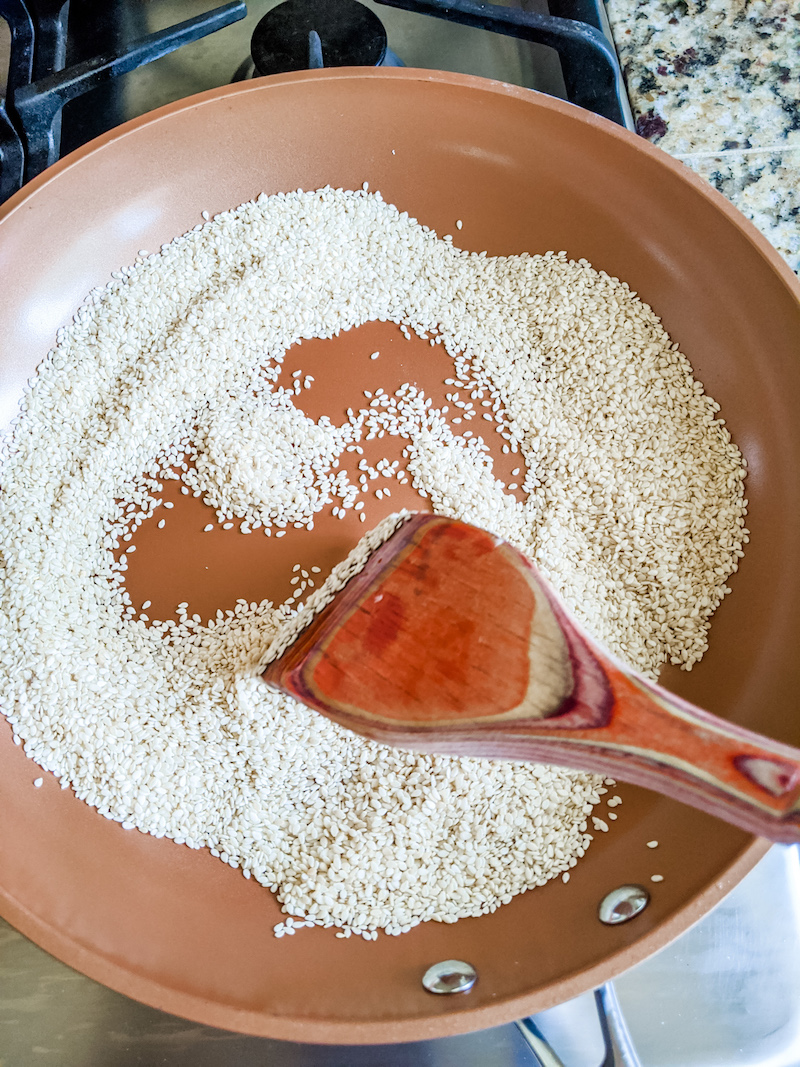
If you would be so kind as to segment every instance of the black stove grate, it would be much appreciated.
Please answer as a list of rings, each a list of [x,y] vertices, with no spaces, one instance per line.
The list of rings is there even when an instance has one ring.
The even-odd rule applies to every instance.
[[[550,0],[548,15],[472,0],[376,0],[381,4],[427,15],[552,47],[559,55],[569,100],[574,104],[592,111],[621,125],[626,125],[626,100],[617,55],[604,31],[605,23],[602,0]]]
[[[60,116],[65,104],[120,75],[160,58],[184,44],[197,40],[246,16],[246,5],[238,0],[164,30],[146,36],[128,46],[65,68],[68,0],[0,0],[0,15],[8,25],[11,37],[9,68],[5,99],[0,100],[0,203],[60,157]]]
[[[239,0],[124,44],[114,34],[115,0],[100,13],[94,3],[90,15],[73,0],[73,17],[68,35],[69,0],[0,0],[0,16],[9,26],[11,42],[6,97],[0,100],[0,204],[59,157],[61,150],[61,115],[63,107],[100,87],[112,94],[118,77],[245,17],[247,8]],[[602,0],[549,0],[549,14],[469,0],[375,0],[380,4],[546,46],[557,52],[569,101],[617,123],[631,126],[630,111],[616,54],[611,41]],[[373,65],[398,61],[388,49],[379,17],[355,0],[287,0],[267,13],[253,33],[252,50],[258,73],[327,65]],[[69,136],[63,148],[68,151],[103,131],[92,127],[91,97],[81,106],[82,126],[79,137]],[[341,20],[348,21],[347,48],[342,47],[335,13],[341,5]],[[93,33],[98,25],[107,25],[99,55],[93,55]],[[300,12],[300,37],[295,41],[296,28],[282,25]],[[359,25],[369,30],[364,40],[359,39]]]

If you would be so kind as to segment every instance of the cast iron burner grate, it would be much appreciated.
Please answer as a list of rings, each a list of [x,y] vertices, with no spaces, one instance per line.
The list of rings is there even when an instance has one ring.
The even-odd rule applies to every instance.
[[[69,0],[0,0],[0,16],[8,25],[11,40],[6,95],[0,102],[0,203],[6,199],[60,157],[60,113],[66,103],[115,78],[163,56],[188,43],[231,24],[246,16],[246,5],[239,0],[142,38],[123,48],[90,59],[65,69]]]
[[[82,102],[91,91],[105,92],[112,101],[121,76],[245,17],[245,4],[238,0],[164,29],[138,37],[122,45],[115,21],[126,8],[121,0],[109,0],[108,7],[74,0],[68,29],[69,0],[0,0],[0,15],[10,30],[10,58],[5,98],[0,100],[0,203],[61,156],[61,109],[80,107],[82,116],[78,138],[70,125],[65,150],[69,150],[131,116],[124,113],[97,129],[100,107],[89,106],[99,93]],[[469,0],[375,0],[385,6],[545,46],[557,53],[568,100],[632,129],[629,107],[602,0],[548,0],[549,14]],[[252,58],[241,65],[234,78],[322,66],[363,65],[403,65],[388,46],[386,32],[379,16],[357,0],[285,0],[263,16],[250,40]],[[178,97],[210,86],[191,84],[178,93]],[[81,61],[65,66],[69,53],[76,53]],[[101,41],[94,56],[90,42],[97,36]],[[109,30],[104,37],[96,29],[103,24]],[[172,11],[181,11],[183,4],[172,5]]]
[[[420,14],[550,47],[558,53],[569,101],[622,125],[630,125],[630,113],[616,53],[607,33],[603,0],[550,0],[550,15],[472,0],[375,0],[382,5]],[[402,61],[387,48],[387,36],[378,16],[357,0],[286,0],[266,14],[255,29],[251,43],[251,59],[242,64],[234,79],[328,66],[372,65],[402,65]]]
[[[443,19],[553,48],[559,55],[568,98],[571,102],[621,125],[631,126],[630,110],[616,52],[610,40],[610,32],[602,0],[549,0],[549,15],[471,0],[376,0],[381,4]]]

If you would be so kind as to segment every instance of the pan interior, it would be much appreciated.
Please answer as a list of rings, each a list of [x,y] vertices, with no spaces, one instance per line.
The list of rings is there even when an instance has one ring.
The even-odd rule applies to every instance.
[[[12,414],[24,382],[87,292],[125,263],[198,224],[203,209],[214,214],[262,193],[323,186],[370,187],[441,234],[463,219],[462,247],[494,254],[563,250],[627,281],[654,307],[714,397],[748,461],[751,546],[712,627],[710,652],[692,673],[664,672],[668,685],[711,710],[796,744],[800,727],[786,712],[796,691],[800,607],[796,594],[800,504],[793,474],[800,451],[800,431],[794,419],[800,388],[795,356],[800,314],[788,276],[730,208],[650,147],[571,107],[480,80],[426,71],[343,71],[281,76],[203,95],[139,121],[69,157],[7,206],[1,251],[11,280],[0,296],[5,341],[0,372],[0,403]],[[465,1031],[527,1014],[578,993],[658,948],[707,909],[764,851],[743,833],[659,796],[621,785],[620,830],[597,839],[566,885],[556,882],[519,897],[490,916],[449,925],[427,924],[400,938],[336,940],[332,931],[314,930],[276,941],[271,928],[282,917],[270,894],[211,857],[107,823],[50,779],[34,791],[36,771],[1,721],[4,872],[0,877],[3,915],[42,946],[93,977],[156,1006],[211,1024],[270,1036],[319,1041],[391,1041]],[[312,548],[307,531],[293,531],[279,542],[205,530],[208,508],[174,491],[174,518],[163,531],[145,523],[126,580],[135,605],[150,599],[154,616],[166,617],[184,599],[204,618],[238,599],[283,598],[290,565],[307,560],[325,569],[343,557],[365,528],[354,515],[321,524]],[[348,406],[362,390],[415,380],[440,401],[447,369],[443,352],[387,323],[370,323],[336,338],[302,343],[302,369],[317,380],[306,401],[312,417]],[[649,883],[652,874],[662,874],[649,908],[631,924],[603,928],[595,918],[598,899],[620,883]],[[461,998],[432,998],[419,983],[428,965],[443,959],[468,959],[480,974],[473,992]],[[369,527],[398,506],[420,506],[412,491],[370,503]],[[494,451],[499,474],[509,479],[514,458]],[[284,373],[292,374],[296,352],[288,351]],[[380,372],[367,356],[381,349]],[[30,255],[46,244],[48,257]]]

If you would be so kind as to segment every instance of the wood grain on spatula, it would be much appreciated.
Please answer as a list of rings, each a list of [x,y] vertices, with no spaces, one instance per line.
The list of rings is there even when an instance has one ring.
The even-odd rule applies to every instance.
[[[775,840],[800,841],[800,751],[760,736],[703,711],[622,666],[578,625],[530,561],[509,544],[468,524],[432,515],[417,515],[401,525],[264,674],[265,680],[352,730],[382,742],[425,751],[548,762],[608,774],[661,792]]]

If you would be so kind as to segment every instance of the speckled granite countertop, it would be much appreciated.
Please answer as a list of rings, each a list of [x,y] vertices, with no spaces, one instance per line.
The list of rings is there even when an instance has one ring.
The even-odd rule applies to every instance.
[[[800,0],[606,0],[608,10],[639,133],[683,161],[729,198],[760,230],[784,256],[795,271],[800,273]]]

